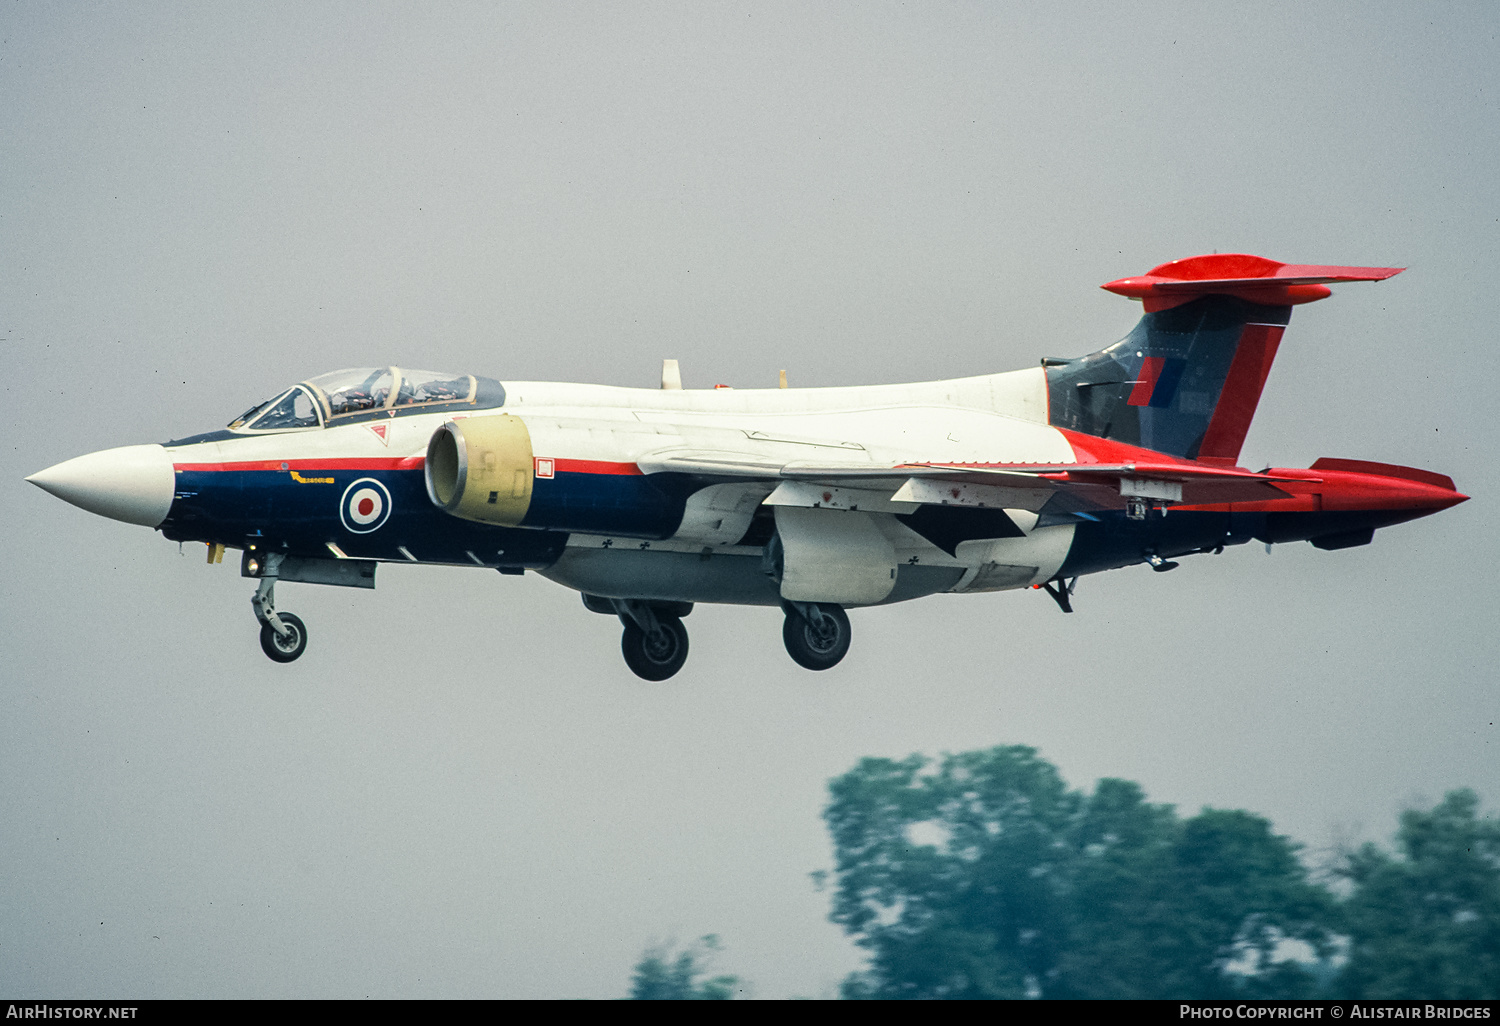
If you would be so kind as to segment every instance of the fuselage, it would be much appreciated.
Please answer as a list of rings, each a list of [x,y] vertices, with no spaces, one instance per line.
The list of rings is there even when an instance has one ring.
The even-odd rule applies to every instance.
[[[765,556],[776,525],[766,504],[773,482],[652,470],[654,460],[677,453],[733,454],[768,465],[826,462],[875,468],[906,464],[1054,464],[1107,462],[1121,447],[1049,425],[1046,376],[1038,369],[914,384],[805,389],[655,390],[539,382],[500,382],[501,401],[487,409],[369,411],[348,423],[262,432],[221,430],[161,446],[161,462],[171,468],[171,494],[158,528],[170,539],[283,552],[297,557],[443,564],[537,572],[587,594],[668,601],[778,604],[782,597]],[[1357,474],[1367,500],[1385,484],[1388,493],[1362,505],[1311,499],[1328,477],[1301,472],[1313,481],[1298,495],[1266,502],[1186,506],[1138,519],[1116,509],[1047,524],[1033,509],[1008,508],[1003,537],[963,539],[952,545],[912,526],[923,507],[881,500],[874,491],[844,517],[860,516],[890,544],[894,572],[889,590],[871,603],[900,601],[938,592],[1002,590],[1250,541],[1285,541],[1334,534],[1346,536],[1423,514],[1462,498],[1437,484]],[[515,527],[456,518],[434,505],[424,479],[424,456],[433,433],[449,420],[503,416],[522,419],[533,451],[528,509]]]

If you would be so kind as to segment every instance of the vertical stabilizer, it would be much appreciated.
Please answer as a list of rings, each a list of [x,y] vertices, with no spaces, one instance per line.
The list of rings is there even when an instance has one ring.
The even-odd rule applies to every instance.
[[[1213,254],[1161,265],[1146,275],[1107,283],[1105,289],[1143,301],[1147,312],[1133,331],[1117,344],[1076,360],[1046,360],[1051,425],[1187,458],[1232,465],[1237,461],[1293,306],[1329,296],[1328,282],[1384,279],[1400,272],[1398,268],[1331,267],[1318,265],[1288,265],[1245,254]]]

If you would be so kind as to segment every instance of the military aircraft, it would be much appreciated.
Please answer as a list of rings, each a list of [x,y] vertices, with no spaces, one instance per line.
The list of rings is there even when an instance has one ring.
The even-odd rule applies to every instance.
[[[620,619],[625,663],[641,678],[664,681],[681,669],[689,651],[683,620],[698,602],[780,606],[785,647],[793,660],[812,671],[834,667],[848,650],[852,631],[845,610],[944,594],[1039,588],[1068,613],[1078,576],[1141,563],[1166,572],[1182,556],[1249,542],[1307,541],[1326,551],[1367,544],[1376,530],[1466,501],[1446,475],[1351,459],[1320,459],[1307,469],[1239,467],[1240,451],[1293,306],[1327,297],[1330,283],[1384,280],[1402,269],[1285,264],[1246,254],[1212,254],[1176,261],[1102,287],[1144,303],[1144,316],[1123,340],[1082,358],[1045,358],[1033,369],[922,383],[802,389],[760,389],[683,389],[676,361],[664,361],[660,389],[498,380],[392,366],[338,371],[297,383],[217,430],[156,444],[109,449],[60,463],[26,479],[86,511],[159,530],[168,540],[206,542],[210,563],[239,549],[242,576],[258,581],[252,601],[264,652],[279,663],[296,660],[308,644],[304,622],[274,604],[277,581],[373,588],[378,563],[434,563],[536,573],[581,593],[585,608]]]

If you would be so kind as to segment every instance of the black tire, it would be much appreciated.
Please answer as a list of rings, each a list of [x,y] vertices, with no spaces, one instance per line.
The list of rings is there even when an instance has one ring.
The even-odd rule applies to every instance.
[[[292,633],[284,638],[276,632],[269,623],[262,624],[260,636],[261,647],[267,656],[274,661],[281,663],[289,663],[300,657],[305,650],[307,643],[307,630],[298,616],[280,611],[278,615],[284,625],[290,628]]]
[[[839,663],[849,650],[851,639],[851,628],[846,612],[837,604],[818,604],[824,618],[824,632],[819,632],[811,622],[793,608],[787,608],[783,629],[783,639],[788,653],[795,662],[807,669],[817,671],[829,669]]]
[[[662,631],[653,639],[632,621],[625,623],[621,641],[622,651],[626,664],[637,676],[650,681],[663,681],[677,673],[685,663],[689,646],[687,630],[678,618],[667,616],[657,616]]]

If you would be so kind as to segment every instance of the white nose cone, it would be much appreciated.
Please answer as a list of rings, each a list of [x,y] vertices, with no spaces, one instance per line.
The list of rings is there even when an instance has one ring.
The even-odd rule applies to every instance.
[[[148,444],[109,449],[74,458],[29,476],[26,480],[59,498],[92,513],[129,523],[156,528],[166,518],[172,503],[175,487],[175,472],[171,459],[160,444]]]

